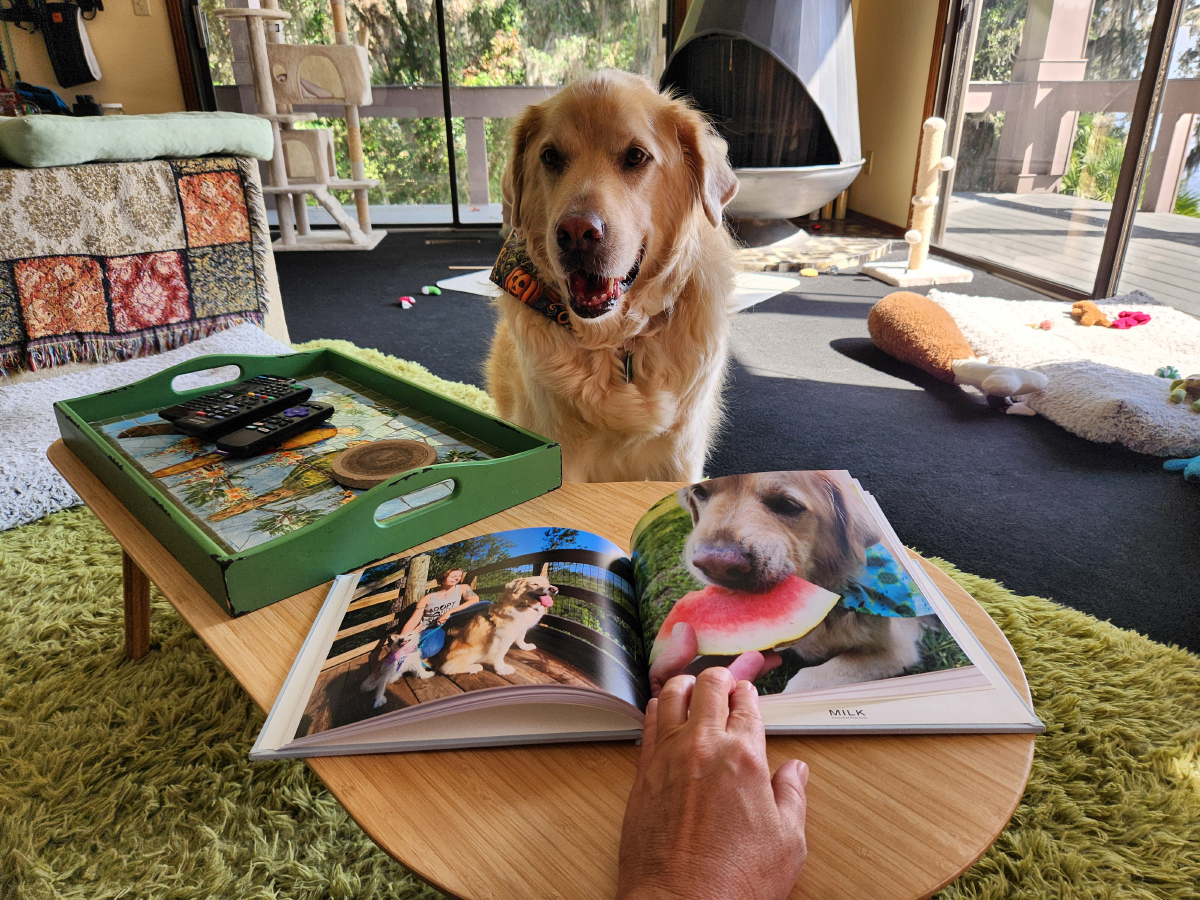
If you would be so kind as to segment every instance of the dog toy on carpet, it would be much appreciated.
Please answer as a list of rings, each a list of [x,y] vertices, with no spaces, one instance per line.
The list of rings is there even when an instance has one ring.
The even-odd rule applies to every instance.
[[[991,398],[1001,398],[1000,404],[1008,414],[1035,415],[1036,411],[1021,402],[1011,402],[1008,398],[1041,391],[1049,382],[1044,374],[1029,370],[992,365],[977,357],[949,313],[935,302],[920,294],[901,291],[886,296],[873,306],[868,317],[868,329],[873,342],[884,352],[948,383],[973,385]]]
[[[1200,481],[1200,455],[1189,459],[1170,459],[1165,461],[1163,465],[1164,470],[1169,471],[1181,471],[1185,480],[1196,481]]]
[[[1171,382],[1168,400],[1173,403],[1181,403],[1191,399],[1193,411],[1200,412],[1200,375],[1191,375],[1184,378],[1177,378]]]
[[[1100,325],[1104,327],[1110,327],[1112,323],[1092,300],[1074,302],[1072,306],[1071,315],[1078,320],[1081,325],[1085,326]]]
[[[1150,315],[1139,311],[1121,311],[1116,319],[1112,323],[1112,327],[1123,330],[1147,323],[1152,320]]]

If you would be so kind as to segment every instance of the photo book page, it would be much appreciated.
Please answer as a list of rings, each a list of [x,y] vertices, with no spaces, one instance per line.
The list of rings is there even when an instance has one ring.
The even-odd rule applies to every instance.
[[[546,704],[592,707],[594,720],[623,734],[638,729],[649,692],[632,571],[623,550],[603,538],[574,528],[522,528],[464,540],[419,554],[385,561],[337,581],[317,622],[329,622],[316,645],[301,652],[311,670],[306,681],[291,686],[306,698],[293,712],[286,729],[291,750],[315,749],[378,734],[380,720],[402,720],[409,725],[463,710],[477,711],[500,702],[509,708],[500,721],[516,727],[514,707],[539,704],[523,714],[536,720],[530,727],[542,727]],[[556,720],[550,727],[559,734],[565,723]]]
[[[763,658],[754,682],[763,699],[761,709],[769,732],[1037,731],[1041,723],[917,562],[909,556],[873,499],[844,470],[759,473],[721,477],[686,487],[658,501],[639,522],[630,540],[651,683],[659,684],[675,674],[733,661],[741,654],[756,650]]]

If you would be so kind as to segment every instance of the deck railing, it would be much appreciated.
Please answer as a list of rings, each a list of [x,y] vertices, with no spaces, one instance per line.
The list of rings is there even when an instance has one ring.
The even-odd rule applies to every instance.
[[[1079,113],[1132,113],[1139,82],[1135,80],[1084,81],[1086,80],[1023,82],[970,82],[964,109],[965,113],[1007,113],[1002,129],[994,190],[1007,193],[1058,192],[1070,162]],[[1167,82],[1160,110],[1161,116],[1144,185],[1141,209],[1150,212],[1172,212],[1183,172],[1189,141],[1200,112],[1200,79],[1172,79]]]
[[[560,90],[557,86],[500,86],[496,87],[451,87],[450,92],[451,117],[465,119],[468,199],[472,207],[500,201],[499,197],[489,197],[489,165],[484,119],[511,118],[518,116],[527,105],[539,102]],[[379,117],[403,119],[440,118],[444,115],[443,91],[440,85],[428,86],[373,85],[372,89],[373,105],[360,108],[361,118]],[[218,108],[223,111],[254,113],[256,109],[252,85],[216,86]],[[341,107],[297,105],[294,111],[327,114]]]

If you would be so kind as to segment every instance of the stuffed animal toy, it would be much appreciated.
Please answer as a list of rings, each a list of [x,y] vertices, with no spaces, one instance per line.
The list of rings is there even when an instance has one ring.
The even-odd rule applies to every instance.
[[[1088,326],[1097,324],[1107,328],[1113,324],[1100,310],[1092,300],[1075,302],[1072,306],[1071,316],[1079,320],[1081,325]]]
[[[1002,398],[1008,414],[1035,415],[1035,411],[1022,402],[1010,402],[1008,398],[1040,391],[1048,384],[1048,378],[1040,372],[988,364],[985,359],[977,358],[950,314],[935,302],[922,295],[903,291],[889,294],[873,306],[868,317],[868,329],[873,342],[884,352],[948,383],[973,385],[990,398]]]

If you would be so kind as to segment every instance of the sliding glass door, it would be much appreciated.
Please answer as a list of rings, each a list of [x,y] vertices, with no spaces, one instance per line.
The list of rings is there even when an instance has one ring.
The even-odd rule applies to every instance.
[[[507,162],[508,131],[524,107],[548,97],[570,80],[600,68],[618,68],[656,78],[661,73],[665,48],[660,21],[660,5],[665,12],[664,0],[613,0],[583,3],[560,0],[505,0],[446,5],[450,102],[458,177],[457,195],[460,222],[500,222],[502,210],[500,176]]]
[[[1200,294],[1197,283],[1200,278],[1200,0],[1192,0],[1184,7],[1176,34],[1169,72],[1154,130],[1154,139],[1117,289],[1120,294],[1139,289],[1183,311],[1200,316]]]
[[[372,222],[379,226],[411,224],[499,224],[502,216],[501,175],[507,159],[507,131],[524,106],[550,96],[572,77],[595,68],[615,67],[657,76],[664,53],[661,23],[667,0],[594,0],[583,4],[569,0],[347,0],[349,32],[368,47],[372,69],[373,105],[360,109],[367,177],[381,181],[369,194]],[[209,17],[211,67],[219,109],[254,111],[255,103],[242,22],[220,20],[210,13],[227,5],[261,5],[255,0],[199,0]],[[285,39],[291,43],[333,43],[329,0],[277,0],[294,18],[285,24]],[[333,128],[340,173],[348,176],[344,121],[335,118],[315,120],[312,126]],[[322,210],[313,210],[312,224],[333,223]],[[348,193],[340,198],[353,217],[353,198]]]
[[[958,166],[950,177],[935,243],[945,250],[1071,297],[1106,296],[1120,290],[1142,287],[1167,303],[1189,303],[1188,288],[1176,270],[1197,271],[1200,225],[1188,186],[1200,157],[1195,147],[1200,100],[1200,82],[1196,81],[1199,0],[957,0],[957,41],[969,43],[946,57],[958,60],[950,83],[957,86],[946,101]],[[1175,45],[1167,91],[1159,89],[1171,43]]]

